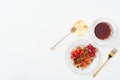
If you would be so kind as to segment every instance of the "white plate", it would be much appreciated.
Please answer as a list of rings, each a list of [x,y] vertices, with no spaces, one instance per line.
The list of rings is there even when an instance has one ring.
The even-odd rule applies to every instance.
[[[75,47],[80,45],[81,46],[87,46],[88,44],[92,44],[94,46],[91,42],[84,40],[80,40],[78,41],[77,41],[71,44],[66,51],[65,58],[67,66],[71,69],[70,70],[76,73],[81,74],[89,74],[95,71],[98,66],[99,66],[101,59],[101,55],[99,50],[98,48],[98,53],[97,51],[96,56],[93,61],[88,67],[83,70],[80,69],[75,67],[73,63],[72,64],[71,56],[71,52]]]

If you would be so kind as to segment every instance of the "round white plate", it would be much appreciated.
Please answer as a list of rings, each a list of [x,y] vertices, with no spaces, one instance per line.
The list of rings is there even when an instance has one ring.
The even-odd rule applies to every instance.
[[[81,46],[87,46],[88,44],[92,44],[94,46],[91,42],[84,40],[79,40],[75,42],[70,45],[66,51],[65,58],[67,66],[71,69],[70,70],[76,73],[81,74],[88,74],[94,72],[99,65],[99,64],[101,60],[101,55],[99,50],[98,48],[98,53],[97,51],[96,56],[93,61],[88,67],[83,70],[74,66],[73,62],[72,64],[71,56],[71,52],[75,47],[80,45]]]

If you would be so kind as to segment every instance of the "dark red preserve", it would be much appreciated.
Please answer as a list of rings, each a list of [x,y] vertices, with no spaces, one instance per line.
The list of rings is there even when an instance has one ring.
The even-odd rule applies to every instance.
[[[97,24],[95,28],[94,32],[97,38],[101,39],[102,40],[108,39],[110,37],[112,30],[111,29],[111,25],[110,24],[105,22],[100,22],[102,23]]]

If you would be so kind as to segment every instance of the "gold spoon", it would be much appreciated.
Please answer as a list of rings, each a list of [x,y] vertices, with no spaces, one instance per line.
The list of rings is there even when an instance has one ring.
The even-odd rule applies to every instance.
[[[109,54],[107,59],[100,67],[94,74],[93,76],[94,78],[105,65],[109,60],[109,59],[113,57],[114,55],[117,51],[118,51],[115,47]]]
[[[52,47],[51,48],[52,51],[60,42],[66,38],[69,34],[74,33],[78,35],[82,35],[86,33],[88,29],[87,24],[82,20],[80,20],[76,22],[71,29],[69,33],[68,33],[61,39]]]

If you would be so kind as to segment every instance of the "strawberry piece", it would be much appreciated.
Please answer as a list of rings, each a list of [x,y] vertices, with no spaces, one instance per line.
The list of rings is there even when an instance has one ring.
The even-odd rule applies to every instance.
[[[78,58],[77,57],[75,52],[73,50],[71,58],[74,59]]]
[[[93,46],[92,53],[96,53],[97,51],[98,50],[94,47]]]
[[[82,67],[87,67],[87,63],[86,62],[82,62]]]
[[[79,49],[76,49],[75,52],[77,57],[84,53],[84,51]]]
[[[82,49],[80,55],[84,53],[84,51]]]
[[[86,63],[90,63],[91,62],[90,58],[86,58],[85,61]]]
[[[93,47],[90,43],[87,47],[87,48],[91,50]]]
[[[76,49],[75,52],[77,56],[81,53],[81,50],[80,49]]]
[[[96,54],[91,52],[90,55],[90,57],[94,57],[95,55]]]

